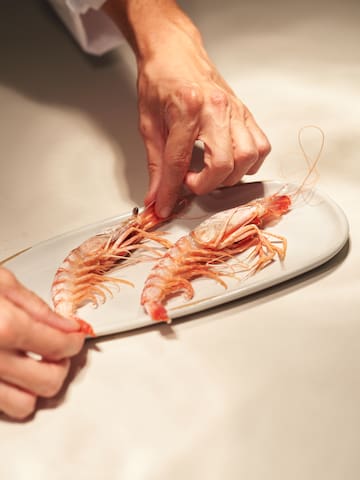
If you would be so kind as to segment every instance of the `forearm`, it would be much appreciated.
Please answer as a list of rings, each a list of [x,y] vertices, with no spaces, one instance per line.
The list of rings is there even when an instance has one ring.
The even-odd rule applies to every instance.
[[[170,40],[176,36],[175,33],[180,31],[189,38],[189,41],[194,41],[202,46],[202,42],[200,34],[198,30],[187,15],[180,9],[174,0],[107,0],[103,7],[104,11],[108,14],[120,29],[132,48],[138,60],[151,58],[154,53],[163,48]]]
[[[146,205],[154,202],[157,215],[166,218],[174,206],[184,183],[194,194],[205,194],[221,186],[231,186],[240,181],[243,175],[255,173],[270,150],[270,144],[246,107],[237,97],[219,73],[206,52],[199,31],[189,18],[178,6],[174,0],[107,0],[104,9],[121,30],[136,54],[138,71],[137,86],[138,93],[139,127],[145,143],[150,181],[145,200]],[[203,168],[198,171],[191,171],[191,160],[195,140],[200,140],[204,146]]]

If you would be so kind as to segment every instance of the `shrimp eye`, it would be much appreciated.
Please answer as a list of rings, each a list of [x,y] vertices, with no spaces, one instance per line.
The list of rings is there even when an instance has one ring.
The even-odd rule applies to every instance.
[[[137,216],[139,212],[139,208],[138,207],[134,207],[132,211],[133,216]]]

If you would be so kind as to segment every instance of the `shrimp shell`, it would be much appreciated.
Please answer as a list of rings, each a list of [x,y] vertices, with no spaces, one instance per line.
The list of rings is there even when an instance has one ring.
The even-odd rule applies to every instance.
[[[112,289],[104,282],[111,282],[118,285],[122,284],[133,285],[126,280],[106,275],[109,270],[118,265],[126,265],[132,252],[140,248],[146,248],[142,243],[145,239],[154,240],[168,249],[172,244],[162,236],[163,232],[151,232],[151,230],[165,220],[156,216],[153,206],[149,206],[139,213],[137,209],[133,209],[133,215],[126,221],[110,229],[96,235],[88,239],[69,253],[56,272],[52,286],[52,298],[54,306],[56,312],[66,317],[74,317],[78,308],[88,302],[96,306],[105,301],[108,295],[112,296]],[[148,250],[155,251],[150,246]]]
[[[226,288],[226,284],[222,278],[222,274],[218,267],[233,256],[250,250],[247,260],[240,268],[253,273],[263,268],[273,261],[277,255],[281,261],[286,255],[286,241],[284,237],[266,232],[261,229],[269,220],[280,217],[289,210],[291,203],[290,195],[272,195],[272,196],[257,200],[244,205],[220,212],[208,218],[192,231],[178,240],[153,267],[146,281],[141,297],[141,304],[154,321],[171,322],[169,315],[163,303],[170,297],[182,292],[187,299],[191,299],[195,293],[190,280],[200,276],[212,278]],[[274,238],[281,245],[276,245]]]

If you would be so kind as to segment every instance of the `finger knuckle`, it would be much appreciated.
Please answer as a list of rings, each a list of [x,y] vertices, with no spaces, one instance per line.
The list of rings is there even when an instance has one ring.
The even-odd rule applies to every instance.
[[[180,152],[174,156],[173,157],[171,162],[171,166],[174,174],[174,178],[178,179],[177,180],[181,179],[184,175],[188,165],[188,162],[186,158],[186,153],[184,152]]]
[[[155,163],[149,159],[148,161],[148,165],[147,166],[150,178],[151,178],[156,175],[159,171],[159,166]]]
[[[211,91],[210,97],[209,97],[212,104],[214,107],[224,109],[228,107],[229,103],[228,95],[222,90],[218,89]]]
[[[152,129],[151,126],[151,122],[148,118],[144,116],[140,116],[138,125],[140,133],[144,139],[148,139],[152,137],[151,133]]]
[[[23,394],[17,401],[16,403],[12,405],[12,410],[13,411],[9,412],[10,416],[14,418],[19,420],[23,420],[31,415],[35,411],[36,405],[36,397],[32,395],[28,394]]]
[[[242,148],[238,150],[235,154],[235,160],[238,162],[242,162],[253,163],[257,161],[259,154],[258,155],[258,150],[254,147],[248,147],[246,148]]]
[[[231,174],[234,168],[233,161],[230,162],[227,157],[224,158],[220,157],[216,157],[213,162],[213,164],[211,167],[211,171],[213,176],[216,177],[221,177],[223,178]]]
[[[52,361],[60,362],[63,361],[63,362],[67,361],[72,357],[78,354],[81,350],[83,346],[84,342],[84,336],[76,332],[72,333],[66,333],[58,331],[59,332],[53,332],[52,339],[52,345],[47,348],[46,358]]]
[[[7,374],[9,370],[9,361],[8,352],[5,350],[4,349],[0,349],[0,378],[4,378]]]
[[[50,378],[42,386],[41,391],[40,393],[42,397],[49,398],[55,396],[59,391],[60,390],[63,383],[64,382],[59,380],[61,379]]]
[[[28,297],[31,302],[35,312],[39,318],[45,318],[51,315],[51,310],[49,306],[33,292],[32,291],[28,291]]]
[[[54,361],[59,361],[63,359],[66,356],[64,352],[66,351],[67,353],[68,349],[68,348],[63,341],[59,341],[59,339],[58,338],[56,344],[52,345],[50,349],[49,347],[47,352],[46,357]]]
[[[258,145],[259,156],[262,157],[264,157],[268,155],[271,151],[271,147],[270,143],[266,140],[262,140]]]
[[[177,98],[181,101],[182,106],[184,106],[187,114],[192,115],[196,115],[201,109],[204,101],[202,91],[198,85],[193,85],[189,86],[187,85],[183,85],[178,87],[175,94]]]
[[[4,309],[1,300],[0,302],[0,311],[1,309],[0,318],[0,345],[6,347],[11,347],[15,345],[17,338],[17,333],[14,327],[14,323],[12,320],[11,316],[7,310],[5,305]]]
[[[15,276],[12,272],[5,268],[1,267],[0,268],[0,292],[2,288],[3,287],[11,287],[17,284],[17,281]]]
[[[42,384],[41,391],[41,396],[48,398],[52,397],[59,393],[62,387],[67,374],[68,373],[69,365],[70,364],[66,363],[61,365],[55,365],[49,366],[47,374]]]

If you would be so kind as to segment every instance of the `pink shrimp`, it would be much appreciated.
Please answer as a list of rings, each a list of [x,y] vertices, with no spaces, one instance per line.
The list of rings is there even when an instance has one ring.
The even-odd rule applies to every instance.
[[[217,213],[208,218],[187,235],[180,238],[153,267],[145,283],[141,298],[141,304],[153,320],[163,322],[171,322],[164,304],[167,298],[182,291],[189,300],[193,297],[194,293],[190,280],[196,277],[203,276],[211,278],[215,280],[226,288],[226,283],[221,279],[221,274],[215,267],[226,260],[251,248],[248,268],[253,272],[260,270],[270,263],[276,255],[282,260],[286,253],[286,238],[260,230],[269,220],[280,217],[290,209],[291,199],[289,195],[276,194],[265,198],[253,201],[247,204]],[[271,241],[272,237],[277,240],[278,245]]]
[[[127,260],[132,252],[142,246],[141,242],[146,239],[154,240],[167,248],[172,244],[160,235],[164,232],[149,232],[155,227],[164,221],[155,214],[154,207],[150,206],[144,209],[141,213],[135,208],[131,217],[126,221],[115,227],[91,237],[69,253],[56,272],[52,286],[52,298],[55,311],[63,316],[76,318],[79,322],[80,328],[84,332],[92,334],[92,329],[86,322],[82,321],[75,316],[78,308],[87,302],[91,302],[95,306],[106,301],[107,294],[111,294],[111,289],[103,283],[107,281],[132,285],[129,281],[105,275],[109,270],[118,265],[121,260]]]
[[[247,260],[239,266],[250,273],[254,273],[265,267],[277,257],[281,260],[285,259],[287,244],[286,240],[283,236],[273,234],[262,229],[269,220],[279,218],[290,210],[290,206],[306,191],[305,187],[312,182],[312,177],[317,175],[316,167],[321,155],[324,144],[324,134],[320,127],[309,125],[300,129],[298,136],[298,142],[309,169],[302,182],[294,192],[286,194],[277,193],[273,195],[250,202],[244,205],[220,212],[208,218],[187,235],[180,238],[153,267],[145,283],[141,298],[141,304],[154,321],[171,322],[164,304],[166,299],[181,292],[190,300],[195,293],[190,280],[200,276],[212,278],[226,288],[219,266],[235,255],[250,250]],[[312,162],[304,149],[301,137],[304,130],[310,128],[317,130],[321,136],[321,144],[317,155]]]

